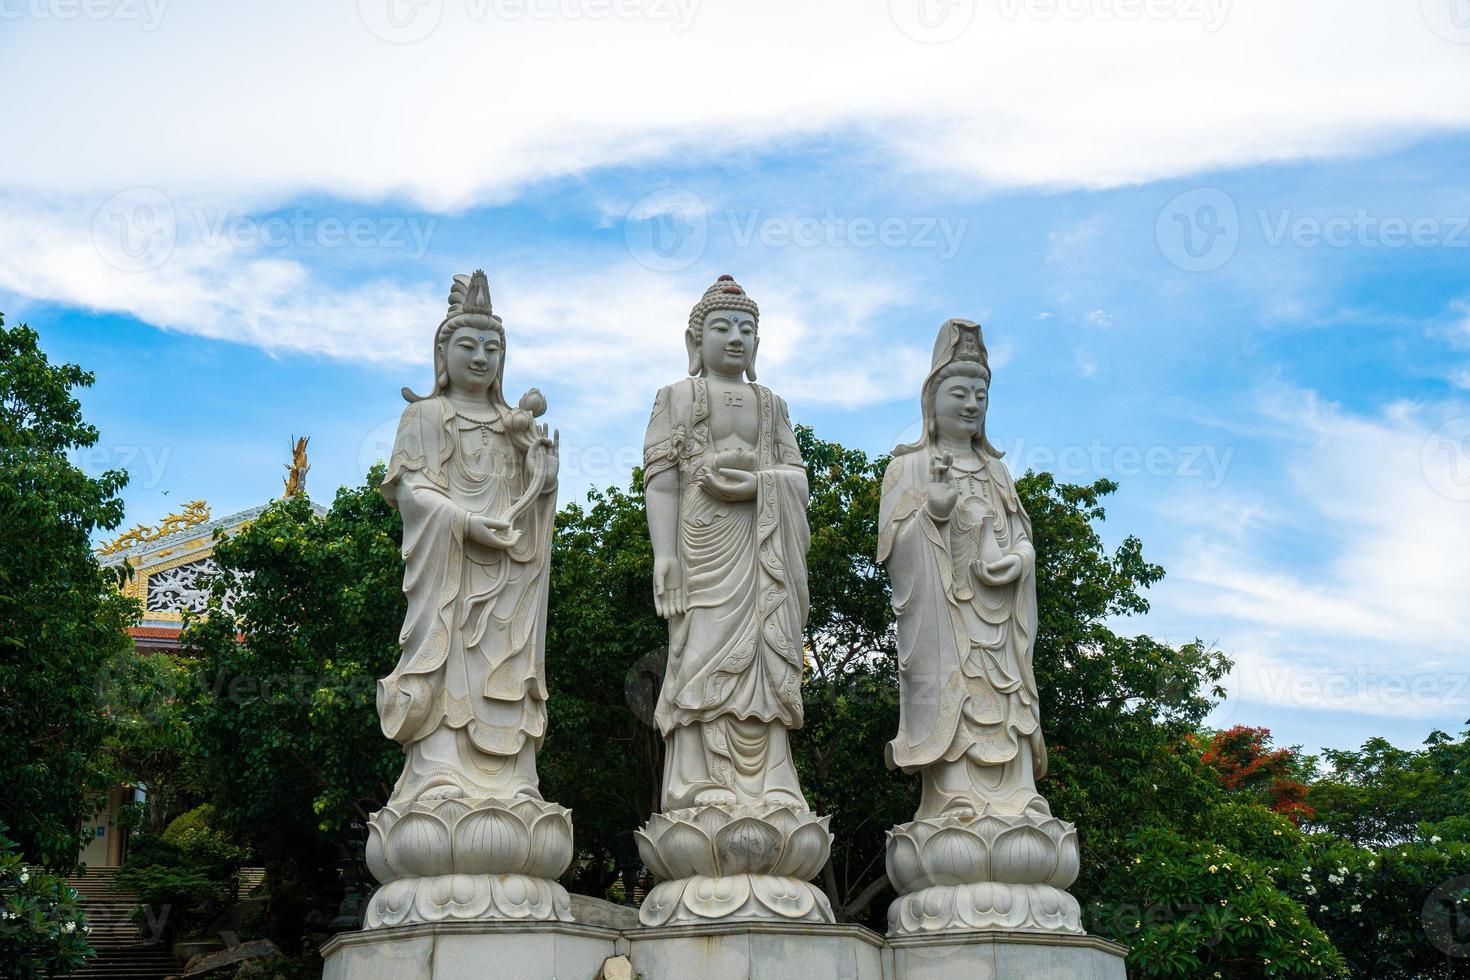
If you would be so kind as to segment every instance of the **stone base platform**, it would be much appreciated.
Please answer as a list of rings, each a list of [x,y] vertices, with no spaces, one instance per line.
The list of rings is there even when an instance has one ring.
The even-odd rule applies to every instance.
[[[885,980],[883,965],[883,938],[862,926],[843,924],[769,922],[765,923],[717,923],[669,927],[641,928],[627,933],[634,975],[650,980],[855,980]]]
[[[1126,980],[1125,948],[1095,936],[1050,934],[1031,932],[986,931],[974,932],[934,933],[888,939],[886,980]]]
[[[595,980],[605,960],[627,949],[625,941],[619,949],[621,933],[615,928],[568,922],[460,921],[373,929],[336,935],[321,950],[325,962],[322,980],[550,980]]]
[[[628,956],[634,977],[649,980],[1126,980],[1124,948],[1096,937],[1003,931],[940,933],[886,939],[857,925],[812,923],[721,923],[649,928],[603,918],[605,923],[461,921],[374,929],[337,935],[323,946],[324,980],[597,980],[608,957]]]

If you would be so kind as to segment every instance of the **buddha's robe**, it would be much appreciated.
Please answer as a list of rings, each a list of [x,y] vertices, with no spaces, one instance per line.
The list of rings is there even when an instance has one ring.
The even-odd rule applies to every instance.
[[[523,453],[513,444],[503,421],[510,412],[487,405],[476,418],[458,412],[446,397],[438,396],[410,404],[403,413],[381,492],[402,515],[407,612],[400,639],[401,659],[391,674],[378,682],[377,702],[383,733],[405,745],[407,764],[392,797],[395,802],[410,802],[426,792],[472,798],[539,796],[534,757],[546,730],[545,637],[549,547],[555,508],[554,484],[531,488]],[[472,515],[504,520],[516,500],[530,489],[536,496],[513,524],[521,536],[512,549],[489,548],[468,538],[466,527]]]
[[[896,618],[901,694],[900,731],[885,749],[888,767],[926,774],[925,799],[918,816],[929,817],[956,803],[1008,813],[1047,809],[1034,784],[1046,769],[1046,751],[1040,730],[1039,701],[1032,660],[1037,624],[1035,557],[1030,523],[1004,465],[981,454],[980,468],[971,474],[954,468],[950,474],[961,495],[948,521],[935,521],[926,508],[931,452],[919,451],[894,457],[885,473],[880,506],[878,558],[888,569]],[[983,584],[970,569],[974,560],[993,562],[1009,552],[1023,557],[1021,578],[1002,587]]]
[[[802,727],[803,634],[808,608],[806,561],[809,539],[806,511],[809,485],[784,402],[765,387],[752,384],[760,418],[756,447],[758,490],[754,500],[731,503],[713,497],[694,483],[712,466],[715,454],[710,437],[710,398],[704,378],[689,378],[658,391],[644,447],[644,481],[676,468],[678,485],[677,556],[686,593],[686,612],[671,619],[668,662],[654,717],[666,740],[664,809],[692,805],[698,792],[726,789],[741,803],[790,803],[805,806],[787,747],[786,730]]]

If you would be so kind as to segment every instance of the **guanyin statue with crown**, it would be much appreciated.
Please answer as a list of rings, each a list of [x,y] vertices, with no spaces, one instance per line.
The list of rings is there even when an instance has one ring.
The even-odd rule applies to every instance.
[[[434,385],[424,397],[409,391],[381,491],[402,516],[407,612],[400,639],[401,657],[395,669],[379,682],[377,701],[382,730],[404,746],[405,766],[386,806],[372,816],[366,859],[382,886],[368,903],[367,928],[458,919],[570,919],[569,896],[556,881],[573,857],[570,811],[541,797],[535,761],[548,722],[544,663],[549,562],[558,475],[558,438],[534,420],[546,410],[544,398],[532,388],[513,410],[504,399],[503,378],[507,344],[503,322],[492,310],[486,275],[455,276],[447,312],[433,339]]]
[[[899,896],[889,908],[890,935],[905,935],[962,930],[1018,930],[1081,934],[1079,903],[1065,891],[1079,873],[1075,827],[1053,817],[1036,784],[1047,764],[1032,657],[1037,633],[1036,555],[1029,518],[985,427],[991,372],[979,324],[952,318],[940,330],[921,396],[923,431],[918,441],[895,448],[882,485],[877,556],[890,574],[896,618],[900,691],[900,730],[887,747],[888,766],[920,776],[923,794],[915,820],[892,829],[887,845],[887,869]]]

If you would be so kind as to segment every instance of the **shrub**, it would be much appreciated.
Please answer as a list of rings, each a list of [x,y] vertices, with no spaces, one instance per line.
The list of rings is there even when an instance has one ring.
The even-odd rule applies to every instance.
[[[0,823],[0,969],[8,980],[29,980],[74,973],[95,953],[88,939],[89,930],[79,904],[77,893],[60,878],[28,866],[23,862],[16,843],[7,837],[5,824]]]

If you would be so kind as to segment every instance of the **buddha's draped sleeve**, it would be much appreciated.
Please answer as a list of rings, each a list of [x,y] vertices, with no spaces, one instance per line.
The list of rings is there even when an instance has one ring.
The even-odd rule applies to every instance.
[[[793,728],[801,728],[803,712],[801,692],[804,632],[809,606],[807,563],[810,535],[807,513],[809,489],[808,480],[784,400],[762,388],[763,409],[771,408],[771,465],[759,471],[756,504],[755,550],[762,577],[758,594],[758,615],[761,625],[760,638],[762,645],[776,654],[785,665],[779,686],[780,716]]]
[[[377,702],[381,726],[385,736],[404,742],[414,739],[430,712],[435,695],[430,675],[444,664],[449,652],[453,605],[461,590],[467,511],[450,499],[446,467],[454,448],[450,431],[455,413],[441,396],[409,404],[402,415],[382,491],[389,504],[401,512],[403,526],[402,555],[405,562],[403,589],[409,605],[400,639],[401,659],[391,674],[378,682]]]
[[[892,603],[897,619],[898,663],[901,680],[899,735],[888,744],[885,755],[888,766],[909,771],[936,761],[951,746],[967,691],[959,668],[968,652],[968,640],[954,604],[954,569],[946,523],[936,522],[927,510],[928,455],[921,451],[895,457],[886,469],[880,503],[878,560],[885,564],[892,584]]]
[[[675,418],[675,384],[661,388],[657,393],[645,437],[643,457],[645,487],[658,474],[676,466],[684,446],[687,421]]]

